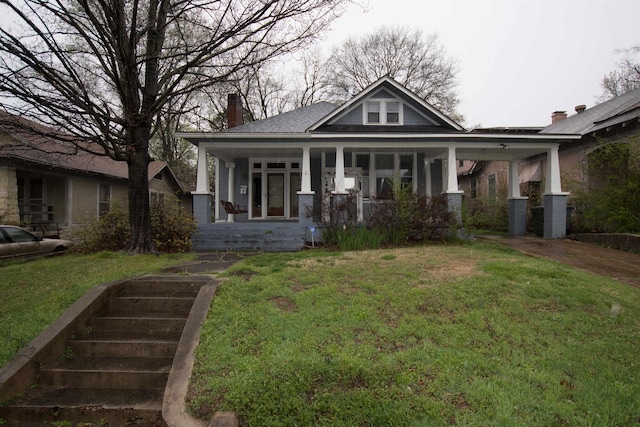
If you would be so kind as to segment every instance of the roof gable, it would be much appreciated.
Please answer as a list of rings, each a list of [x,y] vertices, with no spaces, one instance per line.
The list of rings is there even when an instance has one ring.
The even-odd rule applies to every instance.
[[[464,131],[462,127],[437,109],[390,77],[385,76],[371,85],[340,107],[309,127],[308,131],[323,131],[374,130],[374,128],[384,128],[384,131],[394,132],[426,131],[441,132]],[[398,107],[400,118],[397,122],[387,123],[384,114],[389,103],[393,103],[394,111]],[[380,116],[379,123],[369,122],[367,113],[373,103]]]

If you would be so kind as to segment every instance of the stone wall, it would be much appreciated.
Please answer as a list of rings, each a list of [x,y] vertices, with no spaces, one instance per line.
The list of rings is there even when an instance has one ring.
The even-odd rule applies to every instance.
[[[15,169],[7,167],[0,167],[0,223],[9,224],[17,224],[20,222],[19,209],[17,197],[17,182]]]

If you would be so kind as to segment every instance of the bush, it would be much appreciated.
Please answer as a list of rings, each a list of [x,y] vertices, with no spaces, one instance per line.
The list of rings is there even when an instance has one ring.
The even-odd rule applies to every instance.
[[[466,228],[470,230],[481,230],[499,232],[508,232],[508,212],[506,199],[501,198],[497,199],[483,198],[466,199],[465,197],[463,207],[463,222]]]
[[[151,209],[151,218],[153,238],[158,250],[165,253],[188,252],[191,248],[191,238],[197,227],[197,223],[192,217],[177,200],[171,200],[154,204]]]
[[[118,251],[124,249],[130,237],[130,228],[128,218],[128,213],[118,205],[114,204],[109,211],[102,214],[98,220],[91,221],[80,227],[73,230],[73,239],[81,242],[72,248],[81,252]]]
[[[158,250],[165,253],[188,252],[191,248],[191,237],[197,226],[196,222],[192,217],[176,199],[170,199],[154,204],[151,208],[151,218],[153,239]],[[115,251],[124,250],[129,241],[130,231],[128,213],[118,205],[113,205],[110,211],[106,212],[98,219],[89,223],[74,231],[74,239],[82,241],[75,249],[84,252]]]
[[[415,194],[409,186],[402,186],[394,182],[391,198],[375,198],[371,206],[371,211],[362,224],[357,224],[355,220],[354,203],[349,197],[335,198],[330,210],[323,217],[323,239],[326,244],[345,250],[375,249],[385,245],[403,245],[409,242],[442,241],[449,239],[457,225],[453,214],[449,211],[446,196],[441,195],[428,198],[424,195]]]

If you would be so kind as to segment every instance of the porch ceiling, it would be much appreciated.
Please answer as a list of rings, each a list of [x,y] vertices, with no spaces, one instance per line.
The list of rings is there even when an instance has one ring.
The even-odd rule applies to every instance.
[[[534,147],[521,147],[505,144],[495,144],[491,146],[484,146],[472,147],[466,146],[456,147],[456,159],[465,160],[521,160],[546,153],[552,144]],[[272,147],[213,147],[207,150],[209,154],[224,161],[231,162],[239,158],[268,158],[273,159],[302,158],[302,147],[281,147],[276,148]],[[407,154],[422,153],[428,158],[437,159],[446,159],[448,152],[448,145],[436,147],[430,146],[373,146],[354,146],[346,145],[344,149],[345,153],[358,152],[393,153]],[[319,157],[322,152],[335,152],[335,147],[318,147],[309,149],[311,157]]]

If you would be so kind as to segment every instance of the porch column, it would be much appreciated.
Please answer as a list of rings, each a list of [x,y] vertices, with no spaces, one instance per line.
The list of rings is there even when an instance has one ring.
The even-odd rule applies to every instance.
[[[202,143],[198,147],[197,177],[196,192],[200,193],[209,192],[210,188],[209,176],[208,172],[207,155],[206,150]]]
[[[310,159],[310,147],[303,147],[302,173],[301,180],[301,193],[311,193],[311,182]]]
[[[336,162],[334,182],[335,182],[335,193],[340,194],[345,193],[345,178],[344,155],[344,148],[341,144],[336,147]]]
[[[455,147],[449,145],[447,154],[446,173],[446,191],[448,206],[449,210],[453,213],[457,221],[461,223],[462,217],[462,198],[463,192],[459,190],[458,185]]]
[[[423,161],[424,161],[425,179],[425,193],[426,197],[430,199],[432,196],[432,188],[431,165],[433,161],[433,160],[425,157]]]
[[[320,230],[316,230],[314,226],[313,217],[306,216],[308,212],[313,212],[313,204],[315,192],[311,191],[310,151],[309,147],[303,147],[302,173],[301,176],[301,189],[298,193],[298,221],[306,229],[305,234],[307,239],[314,242],[320,240],[316,235],[320,235]]]
[[[207,224],[211,222],[211,198],[209,177],[208,172],[207,155],[205,146],[202,143],[198,145],[197,180],[196,185],[196,191],[192,192],[193,202],[193,209],[194,215],[198,224]]]
[[[562,192],[561,185],[560,170],[558,150],[558,146],[550,148],[547,152],[547,163],[546,178],[544,200],[544,229],[543,238],[560,238],[566,236],[567,214],[567,202],[569,193]]]
[[[235,196],[234,192],[235,184],[235,168],[236,164],[232,162],[225,162],[225,165],[228,169],[228,200],[231,204],[235,204]],[[227,214],[227,222],[234,222],[235,218],[235,214]]]
[[[513,159],[510,163],[508,187],[508,227],[509,235],[515,236],[524,235],[526,234],[526,217],[527,197],[521,197],[520,193],[519,176],[519,162]]]

